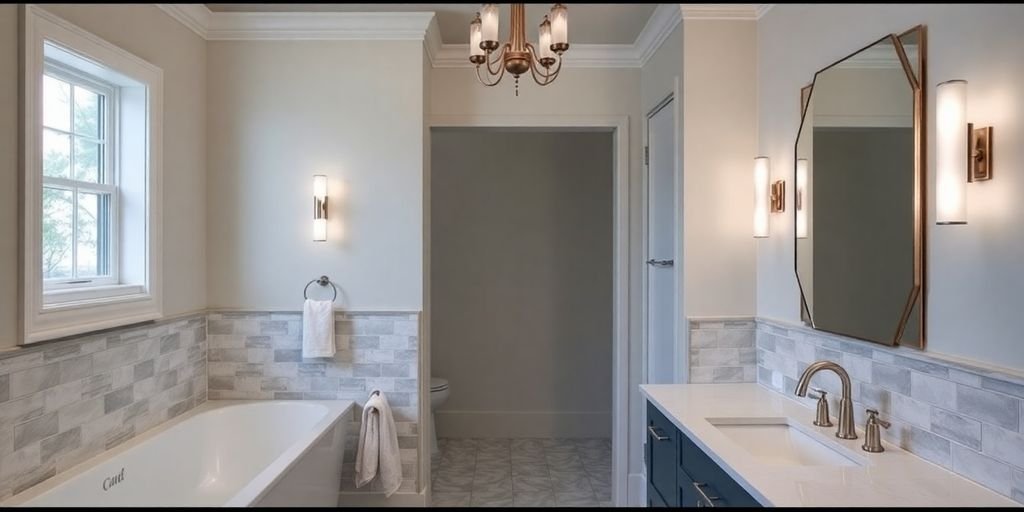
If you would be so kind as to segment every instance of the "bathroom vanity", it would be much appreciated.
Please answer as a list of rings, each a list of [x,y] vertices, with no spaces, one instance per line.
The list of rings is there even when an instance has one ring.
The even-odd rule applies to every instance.
[[[861,449],[864,439],[862,425],[857,425],[858,439],[838,439],[835,426],[814,427],[814,410],[796,401],[752,383],[737,384],[691,384],[641,385],[641,392],[647,402],[645,461],[647,470],[647,502],[649,507],[738,507],[771,506],[818,507],[841,506],[875,507],[892,506],[939,507],[1020,506],[1011,500],[884,441],[885,452],[871,454]]]

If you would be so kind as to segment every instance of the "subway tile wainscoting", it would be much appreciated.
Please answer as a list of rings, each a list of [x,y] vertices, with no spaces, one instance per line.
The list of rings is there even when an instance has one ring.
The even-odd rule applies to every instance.
[[[206,313],[198,313],[140,326],[123,328],[8,351],[0,354],[0,498],[6,498],[119,444],[204,402],[207,397]]]
[[[384,391],[393,410],[401,453],[403,478],[399,493],[416,493],[418,472],[418,364],[419,314],[406,312],[335,312],[335,340],[337,351],[333,359],[319,358],[303,359],[301,353],[302,314],[298,312],[256,312],[212,311],[208,317],[209,363],[209,394],[211,400],[220,399],[353,400],[357,405],[346,434],[345,458],[340,489],[343,504],[347,494],[381,493],[379,482],[357,489],[354,484],[354,467],[363,405],[372,389]]]
[[[756,382],[755,323],[754,319],[749,317],[719,317],[715,318],[688,318],[690,371],[689,383],[725,383]]]
[[[863,428],[866,408],[879,409],[882,417],[891,421],[892,426],[882,432],[885,439],[919,456],[1024,504],[1024,376],[906,348],[895,348],[859,341],[790,324],[758,318],[757,323],[757,383],[792,397],[798,377],[808,365],[817,360],[829,360],[841,364],[851,376],[857,428]],[[812,380],[812,385],[830,392],[832,411],[837,411],[841,387],[838,377],[830,372],[819,372]],[[813,398],[801,399],[813,406]]]

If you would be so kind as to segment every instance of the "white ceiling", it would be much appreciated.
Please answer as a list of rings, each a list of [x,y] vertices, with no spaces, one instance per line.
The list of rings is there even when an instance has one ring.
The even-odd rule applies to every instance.
[[[450,44],[468,43],[468,26],[474,15],[480,9],[480,4],[205,4],[213,12],[313,12],[322,11],[345,12],[411,12],[434,11],[436,15],[443,43]],[[569,43],[592,44],[633,44],[658,4],[569,4]],[[537,40],[537,27],[552,4],[526,4],[527,36],[529,40]],[[503,40],[507,37],[509,21],[509,4],[500,4],[500,26]]]

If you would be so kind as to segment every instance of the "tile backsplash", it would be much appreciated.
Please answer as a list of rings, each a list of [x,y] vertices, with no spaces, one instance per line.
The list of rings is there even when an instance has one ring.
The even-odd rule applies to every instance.
[[[370,313],[340,312],[335,313],[335,340],[337,352],[333,358],[302,359],[301,350],[302,317],[300,312],[210,312],[208,320],[209,364],[209,399],[262,399],[353,400],[357,405],[347,429],[346,447],[340,494],[382,492],[378,481],[357,490],[354,484],[354,465],[363,406],[371,390],[380,389],[386,394],[395,419],[402,461],[403,481],[399,493],[415,493],[418,470],[418,363],[419,315],[415,313],[374,312]]]
[[[808,328],[759,318],[756,322],[757,382],[770,389],[792,396],[798,377],[811,362],[827,359],[842,364],[851,378],[857,428],[863,428],[865,408],[875,408],[893,425],[882,433],[885,440],[1024,504],[1024,376],[910,349],[882,346],[813,330]],[[832,411],[837,411],[841,388],[839,380],[832,372],[818,372],[810,384],[830,392]]]
[[[721,383],[756,382],[755,325],[754,318],[689,318],[689,383]]]
[[[206,315],[201,313],[146,325],[113,330],[14,350],[0,355],[0,499],[6,498],[119,444],[204,402],[207,394]]]

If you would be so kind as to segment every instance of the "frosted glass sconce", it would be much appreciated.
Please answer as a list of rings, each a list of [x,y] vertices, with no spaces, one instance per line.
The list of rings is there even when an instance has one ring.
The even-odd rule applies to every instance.
[[[313,196],[314,202],[313,225],[313,241],[326,241],[327,237],[327,206],[328,202],[327,195],[327,177],[323,175],[315,175],[313,178]]]
[[[936,105],[936,143],[936,223],[941,225],[966,224],[966,183],[988,180],[992,178],[992,127],[975,128],[967,120],[966,110],[967,84],[966,80],[951,80],[937,84]]]
[[[797,160],[796,171],[796,186],[795,195],[796,217],[796,232],[797,238],[807,238],[807,207],[805,193],[807,187],[808,169],[808,160],[802,158]]]
[[[770,166],[768,157],[757,157],[754,161],[754,171],[753,175],[754,183],[754,203],[753,232],[755,238],[765,238],[769,236],[769,194]]]

